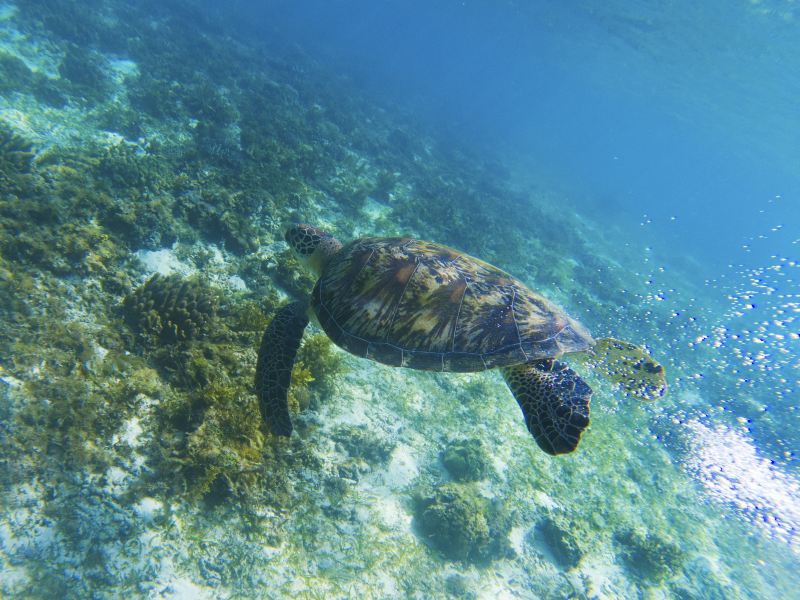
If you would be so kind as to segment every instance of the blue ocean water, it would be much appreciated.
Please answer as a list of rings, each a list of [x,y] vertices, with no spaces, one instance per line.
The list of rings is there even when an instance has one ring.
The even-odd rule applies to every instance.
[[[793,0],[567,2],[344,0],[81,2],[0,0],[0,382],[0,597],[100,597],[790,598],[800,582],[800,410],[800,112],[800,9]],[[292,376],[293,438],[281,441],[263,429],[252,386],[259,336],[280,304],[306,297],[314,282],[289,255],[282,237],[288,223],[312,221],[346,241],[364,235],[410,235],[443,243],[490,261],[561,305],[599,337],[610,334],[644,346],[666,369],[668,394],[641,405],[592,373],[592,423],[575,454],[552,459],[537,449],[498,375],[433,375],[379,366],[333,348],[312,324]]]

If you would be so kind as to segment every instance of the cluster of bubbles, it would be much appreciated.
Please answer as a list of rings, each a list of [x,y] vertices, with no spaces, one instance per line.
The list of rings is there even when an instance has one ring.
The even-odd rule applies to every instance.
[[[800,239],[793,239],[791,228],[776,224],[750,239],[743,247],[743,258],[716,278],[692,283],[668,260],[658,260],[653,250],[647,248],[639,275],[642,283],[637,310],[646,317],[637,323],[656,356],[664,362],[669,376],[670,400],[659,407],[663,421],[653,428],[673,450],[690,475],[701,483],[710,498],[728,505],[744,521],[789,544],[793,552],[800,554],[800,513],[796,500],[800,495],[800,483],[791,469],[800,440],[800,416],[796,400],[800,385]],[[649,227],[653,220],[645,216],[641,225]]]
[[[743,519],[761,529],[771,536],[788,543],[793,552],[800,554],[800,507],[794,499],[800,497],[800,481],[780,469],[771,461],[763,457],[743,431],[720,424],[713,426],[705,425],[698,419],[692,419],[686,424],[692,435],[692,449],[687,462],[688,469],[703,486],[711,497],[732,506]]]

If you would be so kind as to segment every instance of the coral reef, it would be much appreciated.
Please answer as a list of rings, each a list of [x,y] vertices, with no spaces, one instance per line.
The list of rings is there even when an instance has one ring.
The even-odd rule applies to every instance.
[[[100,55],[82,46],[75,44],[69,44],[62,62],[58,69],[61,77],[69,82],[72,95],[87,99],[93,103],[101,101],[104,96],[110,92],[111,86],[107,79],[102,63]]]
[[[99,150],[99,156],[96,162],[96,171],[99,178],[103,180],[114,189],[121,190],[133,189],[138,194],[146,190],[156,190],[166,176],[163,161],[154,154],[158,150],[150,145],[143,147],[122,141],[118,141]]]
[[[658,583],[678,572],[684,561],[684,556],[680,549],[675,543],[656,534],[643,532],[635,528],[627,528],[614,533],[614,539],[620,549],[620,554],[626,567],[638,580]]]
[[[126,319],[143,338],[153,341],[171,342],[195,339],[206,333],[210,323],[215,316],[218,302],[216,293],[198,279],[185,279],[177,275],[163,276],[156,274],[149,279],[125,298],[123,305]]]
[[[490,473],[490,459],[482,440],[475,438],[469,439],[459,439],[450,441],[441,454],[441,460],[451,477],[456,481],[464,482],[484,479]]]
[[[509,526],[507,519],[501,508],[480,496],[471,487],[455,484],[445,484],[435,489],[431,494],[419,495],[415,502],[415,519],[422,538],[428,541],[447,558],[454,560],[481,563],[508,556],[511,550],[508,546],[507,534]]]
[[[565,570],[573,569],[578,565],[583,555],[579,541],[569,527],[564,524],[563,520],[547,516],[538,522],[532,533],[543,541],[557,563]]]
[[[32,143],[13,132],[13,131],[0,121],[0,177],[8,176],[16,172],[27,172],[30,168],[35,154]]]

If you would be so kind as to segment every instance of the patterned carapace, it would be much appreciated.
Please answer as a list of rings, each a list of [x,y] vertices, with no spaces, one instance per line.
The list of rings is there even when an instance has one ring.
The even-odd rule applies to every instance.
[[[362,238],[347,245],[330,260],[312,295],[312,305],[323,328],[334,342],[351,352],[389,365],[441,371],[476,371],[584,350],[594,343],[585,329],[556,306],[506,273],[478,259],[438,244],[405,238]]]

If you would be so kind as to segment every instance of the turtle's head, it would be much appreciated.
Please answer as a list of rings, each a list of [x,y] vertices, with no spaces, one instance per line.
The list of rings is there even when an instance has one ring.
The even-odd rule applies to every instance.
[[[285,239],[298,258],[320,276],[329,259],[341,249],[342,245],[334,236],[318,228],[305,224],[294,224],[286,232]]]

